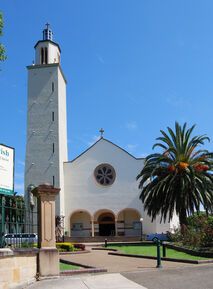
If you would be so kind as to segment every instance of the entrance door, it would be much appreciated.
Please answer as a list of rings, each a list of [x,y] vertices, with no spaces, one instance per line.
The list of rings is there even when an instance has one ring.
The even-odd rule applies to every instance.
[[[102,236],[114,236],[115,234],[115,220],[113,214],[109,213],[104,213],[106,214],[102,214],[98,219],[99,225],[99,235]]]
[[[115,224],[105,223],[107,224],[99,224],[99,235],[102,236],[111,236],[115,234]]]

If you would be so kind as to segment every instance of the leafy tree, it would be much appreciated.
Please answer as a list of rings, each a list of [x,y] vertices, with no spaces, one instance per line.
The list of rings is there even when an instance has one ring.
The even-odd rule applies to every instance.
[[[139,186],[141,193],[140,197],[149,216],[155,219],[157,215],[161,215],[161,220],[172,219],[174,213],[177,213],[182,230],[184,233],[184,228],[187,224],[187,216],[194,213],[195,211],[199,212],[201,204],[207,213],[213,211],[213,154],[205,150],[200,148],[206,141],[210,141],[206,135],[196,136],[192,136],[195,125],[187,129],[186,123],[182,126],[176,122],[174,131],[169,127],[167,127],[168,132],[161,130],[162,135],[155,140],[159,141],[152,148],[159,147],[163,152],[148,155],[145,160],[145,164],[141,172],[137,177],[140,181]]]
[[[5,48],[4,48],[3,44],[0,43],[0,61],[4,61],[6,58],[5,52]],[[3,20],[3,16],[1,11],[0,14],[0,36],[2,36],[3,30],[3,23],[4,25]]]

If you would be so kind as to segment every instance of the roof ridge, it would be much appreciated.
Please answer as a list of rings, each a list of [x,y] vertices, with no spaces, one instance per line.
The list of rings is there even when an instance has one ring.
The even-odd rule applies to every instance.
[[[133,158],[137,160],[141,160],[145,158],[137,158],[127,151],[121,147],[109,140],[103,137],[101,137],[90,146],[79,155],[72,160],[70,161],[65,162],[65,163],[69,163],[73,162],[84,154],[88,151],[98,143],[102,140],[103,140],[113,145],[121,150],[126,153]]]

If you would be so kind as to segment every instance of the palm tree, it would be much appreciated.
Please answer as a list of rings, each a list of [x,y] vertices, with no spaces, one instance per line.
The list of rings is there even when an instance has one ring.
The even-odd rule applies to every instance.
[[[200,148],[206,141],[210,141],[206,135],[196,136],[192,136],[195,125],[188,129],[186,123],[182,126],[176,122],[174,131],[168,126],[168,133],[161,130],[162,135],[155,140],[159,141],[152,148],[159,147],[163,152],[148,155],[145,160],[144,168],[136,178],[140,180],[139,187],[141,190],[140,198],[144,204],[145,209],[153,221],[157,215],[161,215],[161,221],[171,220],[175,212],[178,215],[181,228],[183,229],[187,224],[187,216],[200,211],[201,204],[207,213],[212,212],[213,206],[213,154]]]

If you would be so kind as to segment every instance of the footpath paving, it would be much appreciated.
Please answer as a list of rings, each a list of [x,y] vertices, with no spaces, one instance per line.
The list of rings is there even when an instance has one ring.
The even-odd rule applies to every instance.
[[[35,283],[30,286],[26,287],[29,289],[61,289],[59,288],[68,289],[146,289],[146,288],[126,278],[118,273],[113,273],[115,274],[107,274],[92,276],[70,277],[40,281]]]

